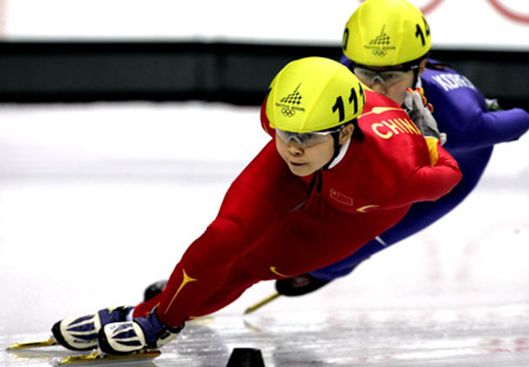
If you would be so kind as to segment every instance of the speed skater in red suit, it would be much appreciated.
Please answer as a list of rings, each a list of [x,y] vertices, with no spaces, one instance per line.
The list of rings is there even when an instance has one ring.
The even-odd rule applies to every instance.
[[[262,112],[270,123],[263,126],[272,139],[234,181],[226,194],[217,217],[187,249],[173,271],[164,290],[154,298],[133,308],[123,307],[101,310],[94,314],[63,319],[52,327],[55,338],[66,348],[84,350],[99,346],[103,352],[120,355],[164,345],[178,335],[188,319],[213,313],[236,300],[245,290],[260,281],[288,278],[332,264],[350,255],[400,220],[414,202],[437,200],[450,191],[462,178],[457,163],[442,147],[436,136],[424,136],[408,115],[397,103],[364,87],[353,73],[336,61],[318,57],[310,57],[291,62],[280,71],[271,83]]]

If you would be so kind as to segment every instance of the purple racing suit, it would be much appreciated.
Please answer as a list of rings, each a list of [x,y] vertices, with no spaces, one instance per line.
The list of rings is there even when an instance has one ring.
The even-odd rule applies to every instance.
[[[463,176],[462,180],[451,192],[435,202],[422,202],[413,204],[407,215],[394,226],[361,248],[349,257],[334,264],[310,273],[313,277],[329,281],[348,274],[362,261],[374,254],[424,229],[448,213],[457,206],[474,190],[486,167],[492,154],[494,145],[516,140],[529,130],[529,113],[519,108],[493,112],[489,111],[483,94],[463,75],[435,60],[429,60],[427,67],[419,79],[428,101],[435,107],[433,113],[440,131],[446,133],[448,139],[444,147],[457,161]],[[341,62],[350,67],[350,61],[343,56]]]

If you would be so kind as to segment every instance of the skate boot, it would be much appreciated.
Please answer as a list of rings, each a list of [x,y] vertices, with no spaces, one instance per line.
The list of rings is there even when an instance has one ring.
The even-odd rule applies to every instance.
[[[300,296],[314,291],[324,286],[331,281],[322,280],[317,278],[307,273],[302,275],[296,276],[289,278],[281,279],[276,281],[275,286],[278,293],[285,296]]]
[[[97,313],[67,318],[55,323],[52,328],[52,332],[58,343],[68,349],[76,351],[87,351],[98,347],[98,334],[101,328],[106,324],[126,320],[127,315],[134,307],[118,307],[116,308],[109,308],[98,311]]]
[[[102,328],[99,333],[99,348],[105,353],[113,355],[125,355],[147,349],[156,349],[166,344],[175,338],[179,332],[183,329],[184,325],[175,328],[171,328],[161,323],[156,315],[156,309],[155,307],[147,317],[143,317],[135,318],[131,321],[109,323]]]

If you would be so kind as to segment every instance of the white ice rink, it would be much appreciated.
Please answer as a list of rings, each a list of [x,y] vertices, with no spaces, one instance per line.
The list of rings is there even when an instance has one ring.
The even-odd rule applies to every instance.
[[[258,109],[194,103],[126,104],[48,105],[0,105],[0,343],[4,348],[13,342],[48,338],[51,325],[62,317],[140,301],[145,286],[156,280],[167,278],[187,245],[198,236],[215,216],[227,186],[268,140],[259,124]],[[425,231],[366,261],[350,276],[308,296],[293,299],[282,298],[244,318],[242,310],[273,292],[273,282],[261,283],[212,318],[189,324],[179,338],[164,348],[162,357],[135,365],[147,367],[224,367],[233,348],[251,347],[261,349],[266,367],[391,366],[421,366],[496,367],[529,366],[529,136],[519,141],[498,146],[478,188],[459,208]],[[55,347],[45,350],[0,353],[0,366],[50,366],[49,358],[65,356],[70,353]]]

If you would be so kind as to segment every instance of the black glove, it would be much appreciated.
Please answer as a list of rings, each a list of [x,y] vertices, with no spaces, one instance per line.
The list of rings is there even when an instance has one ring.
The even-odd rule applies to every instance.
[[[309,274],[301,275],[289,278],[277,280],[275,285],[278,293],[285,296],[298,296],[307,294],[312,292],[324,286],[331,282],[319,279],[318,279]]]
[[[153,283],[146,288],[144,292],[144,302],[145,302],[153,298],[162,292],[163,288],[166,286],[167,282],[166,280],[163,280]]]

